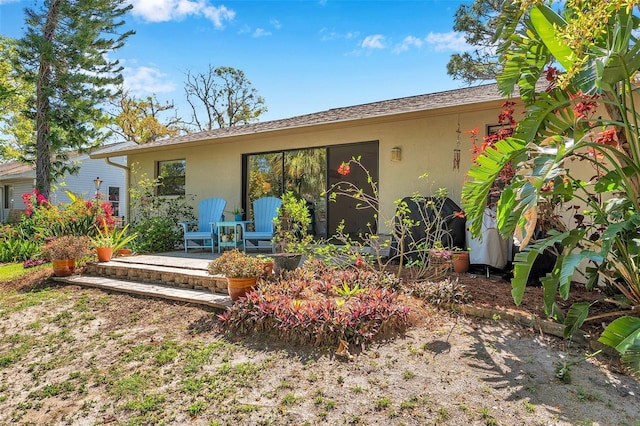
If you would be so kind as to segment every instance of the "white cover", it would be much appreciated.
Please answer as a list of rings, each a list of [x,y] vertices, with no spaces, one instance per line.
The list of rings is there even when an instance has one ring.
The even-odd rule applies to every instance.
[[[470,251],[470,263],[486,265],[499,269],[503,269],[511,258],[512,252],[512,238],[506,239],[501,238],[497,228],[496,210],[487,207],[483,215],[482,232],[482,241],[472,238],[467,228],[467,244]]]

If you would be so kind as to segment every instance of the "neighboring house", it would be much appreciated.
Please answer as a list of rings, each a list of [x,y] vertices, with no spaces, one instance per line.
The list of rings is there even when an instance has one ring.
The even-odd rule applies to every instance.
[[[106,199],[111,201],[116,216],[126,216],[127,206],[125,171],[126,157],[120,156],[110,158],[109,161],[117,165],[112,165],[104,160],[91,159],[88,154],[80,154],[70,157],[69,162],[79,164],[79,173],[75,175],[67,175],[65,179],[53,184],[50,199],[53,204],[70,202],[70,200],[65,191],[69,191],[86,199],[90,199],[96,197],[96,187],[94,181],[99,177],[101,181],[99,193]],[[10,220],[17,220],[25,208],[22,198],[23,194],[34,190],[36,177],[35,170],[31,165],[15,162],[0,164],[0,200],[2,204],[0,211],[0,222],[5,223]],[[114,144],[122,148],[126,144]]]
[[[394,202],[417,191],[425,195],[433,194],[438,188],[446,188],[451,199],[460,204],[461,190],[471,163],[471,140],[464,132],[479,126],[481,138],[497,122],[504,100],[499,94],[495,84],[474,87],[340,108],[289,118],[201,132],[93,154],[92,158],[100,159],[118,155],[127,155],[129,165],[135,164],[138,172],[147,176],[165,176],[161,194],[169,196],[186,194],[195,196],[194,204],[207,197],[221,197],[227,200],[228,210],[238,205],[247,211],[253,199],[266,195],[278,196],[286,189],[294,189],[308,200],[314,209],[314,234],[321,236],[333,234],[341,219],[345,218],[345,229],[350,232],[366,231],[368,223],[372,223],[372,215],[357,209],[356,203],[347,200],[328,202],[321,192],[343,178],[337,171],[341,163],[359,155],[379,187],[381,219],[394,217]],[[367,188],[366,177],[352,168],[349,178]],[[454,150],[460,150],[459,168],[454,168]],[[516,100],[516,120],[522,112],[522,103]],[[381,220],[377,233],[389,232]],[[130,182],[135,183],[137,178],[131,175]],[[418,179],[427,172],[428,179]]]

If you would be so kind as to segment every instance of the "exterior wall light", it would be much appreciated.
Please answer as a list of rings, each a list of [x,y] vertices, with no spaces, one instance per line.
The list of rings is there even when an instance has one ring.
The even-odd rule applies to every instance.
[[[401,161],[401,153],[402,151],[400,147],[395,147],[391,149],[391,161],[396,162]]]
[[[100,187],[103,181],[98,177],[92,181],[94,182],[96,191],[95,196],[98,197],[100,189]]]

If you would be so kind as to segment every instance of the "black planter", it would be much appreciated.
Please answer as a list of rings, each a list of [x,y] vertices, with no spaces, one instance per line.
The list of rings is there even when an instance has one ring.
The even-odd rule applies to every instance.
[[[274,254],[268,255],[274,259],[274,269],[275,273],[279,273],[282,271],[288,271],[296,269],[298,267],[302,257],[302,254],[294,253],[283,253],[279,254]]]

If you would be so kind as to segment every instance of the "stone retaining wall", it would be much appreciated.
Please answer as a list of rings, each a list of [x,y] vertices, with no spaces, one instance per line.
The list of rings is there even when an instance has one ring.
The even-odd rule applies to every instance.
[[[194,271],[184,270],[185,272],[168,271],[161,268],[153,269],[138,267],[131,265],[122,266],[109,263],[88,263],[84,273],[90,275],[108,277],[131,281],[174,286],[180,288],[206,290],[212,291],[213,293],[228,294],[227,287],[227,280],[222,276],[212,276],[200,271]]]

